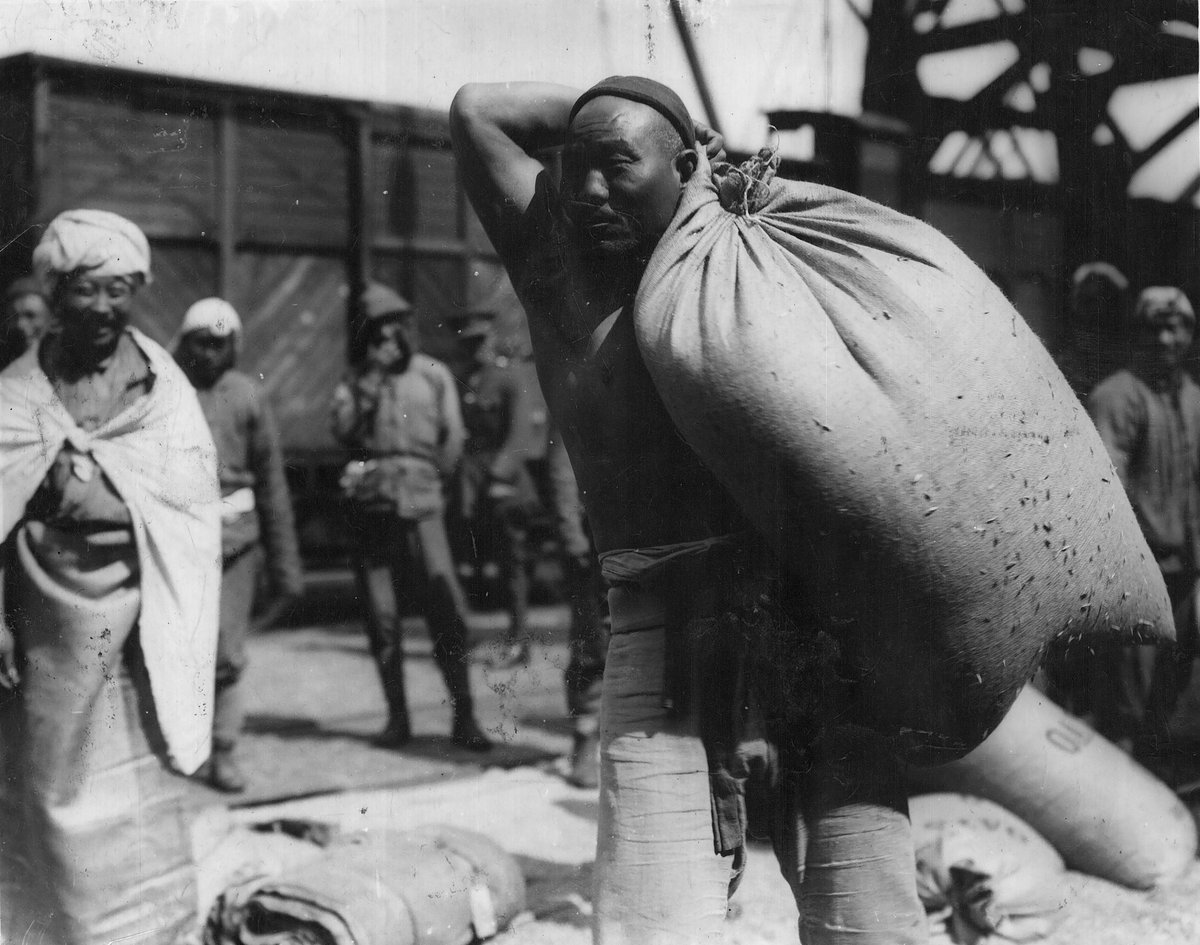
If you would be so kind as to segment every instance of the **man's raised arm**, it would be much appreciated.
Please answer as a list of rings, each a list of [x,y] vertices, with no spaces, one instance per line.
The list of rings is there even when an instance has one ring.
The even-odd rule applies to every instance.
[[[510,269],[523,263],[525,251],[518,222],[534,197],[537,176],[545,169],[534,153],[563,143],[571,107],[581,91],[567,87],[542,83],[468,84],[457,92],[450,109],[450,129],[459,175],[473,206],[502,261]]]

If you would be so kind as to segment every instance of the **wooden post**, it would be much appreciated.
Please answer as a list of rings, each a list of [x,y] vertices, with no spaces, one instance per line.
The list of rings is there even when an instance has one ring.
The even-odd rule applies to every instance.
[[[237,195],[237,147],[236,124],[232,103],[224,100],[219,107],[217,126],[217,161],[218,205],[217,209],[218,275],[218,292],[223,299],[231,300],[235,290],[236,245],[237,239],[236,199]],[[240,298],[235,304],[243,302]]]
[[[365,110],[356,109],[346,114],[347,130],[346,135],[348,168],[347,172],[349,228],[346,263],[348,292],[347,303],[347,357],[352,360],[360,353],[354,348],[358,325],[362,316],[358,301],[372,273],[371,249],[373,238],[367,216],[367,191],[371,177],[372,145],[372,122],[370,114]]]

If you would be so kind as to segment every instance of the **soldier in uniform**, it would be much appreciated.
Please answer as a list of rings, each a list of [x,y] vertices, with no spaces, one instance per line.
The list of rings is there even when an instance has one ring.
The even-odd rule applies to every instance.
[[[443,481],[452,474],[460,458],[464,437],[459,400],[453,376],[446,365],[418,351],[416,314],[408,302],[388,287],[373,282],[360,299],[367,329],[366,359],[339,384],[334,394],[332,427],[337,439],[356,453],[342,480],[359,540],[355,568],[373,654],[377,662],[389,710],[389,721],[376,742],[392,748],[406,744],[412,736],[405,691],[401,621],[410,599],[425,617],[434,643],[434,656],[453,702],[452,742],[471,751],[486,751],[492,746],[475,720],[469,682],[465,597],[457,579],[445,527]]]
[[[459,509],[464,527],[472,533],[470,546],[494,553],[500,571],[504,607],[510,619],[502,650],[492,662],[498,668],[509,668],[529,662],[530,652],[527,624],[529,589],[529,527],[540,506],[537,490],[526,461],[541,449],[537,439],[544,426],[536,421],[541,408],[533,372],[521,370],[522,365],[496,351],[494,313],[481,311],[470,314],[456,331],[464,362],[462,405],[467,434],[464,456],[457,481]]]

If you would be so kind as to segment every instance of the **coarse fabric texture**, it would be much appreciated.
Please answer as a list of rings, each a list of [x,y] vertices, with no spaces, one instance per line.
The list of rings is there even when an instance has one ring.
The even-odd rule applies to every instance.
[[[966,793],[994,801],[1014,813],[1054,845],[1070,868],[1137,889],[1150,889],[1180,875],[1197,855],[1197,827],[1187,808],[1168,787],[1077,718],[1066,713],[1030,685],[1024,689],[1001,726],[982,744],[964,758],[939,767],[911,770],[909,779],[926,789]]]
[[[771,834],[779,864],[800,909],[801,939],[808,945],[898,945],[924,941],[926,924],[913,877],[913,850],[901,769],[874,732],[840,726],[801,759],[773,727],[785,714],[777,703],[749,713],[745,703],[763,700],[769,687],[757,684],[759,662],[744,660],[739,598],[756,599],[763,582],[752,577],[734,592],[738,556],[719,552],[707,558],[692,551],[661,566],[658,585],[621,585],[611,590],[612,632],[605,669],[601,721],[601,799],[595,897],[595,931],[598,944],[722,942],[727,900],[740,875],[746,828],[744,789],[749,776],[766,786],[772,812]]]
[[[1063,859],[1044,838],[1008,810],[985,799],[950,793],[934,793],[910,798],[909,807],[917,858],[918,886],[923,903],[930,914],[931,943],[996,943],[1036,941],[1049,935],[1065,916],[1071,891],[1065,881]]]
[[[596,945],[713,945],[722,941],[733,858],[715,854],[708,762],[696,714],[680,715],[663,708],[665,626],[624,633],[625,606],[610,595],[614,623],[605,669],[601,713],[601,778],[597,852],[593,896]]]
[[[918,221],[853,195],[814,184],[764,179],[765,160],[714,177],[704,156],[642,278],[634,312],[638,344],[658,392],[681,434],[731,494],[806,593],[809,607],[842,646],[845,672],[858,680],[854,718],[893,736],[921,761],[941,762],[968,752],[996,727],[1054,638],[1110,631],[1131,640],[1172,637],[1171,613],[1162,580],[1094,428],[1044,348],[995,286],[946,237]]]
[[[800,937],[804,945],[924,945],[927,939],[927,919],[918,895],[914,872],[914,847],[901,768],[877,734],[861,728],[846,726],[830,730],[821,742],[813,746],[811,765],[799,771],[783,771],[774,792],[773,842],[780,866],[798,904]]]
[[[1187,373],[1174,377],[1138,370],[1121,369],[1103,380],[1088,396],[1086,405],[1142,528],[1142,532],[1163,573],[1193,575],[1200,573],[1200,387]]]
[[[24,657],[21,687],[0,697],[0,932],[15,941],[79,945],[125,941],[149,945],[170,945],[195,921],[195,873],[180,781],[164,768],[163,747],[134,628],[139,620],[138,558],[128,528],[74,535],[29,522],[15,534],[9,586],[8,616]]]
[[[225,890],[212,907],[204,930],[204,945],[464,945],[493,936],[525,908],[526,890],[523,876],[515,859],[484,835],[441,825],[409,832],[379,831],[337,840],[319,857],[272,877],[259,877]]]
[[[150,678],[156,712],[173,765],[185,774],[196,770],[208,755],[221,562],[219,506],[215,450],[193,389],[169,355],[162,348],[136,330],[130,332],[155,375],[152,390],[89,434],[76,424],[59,401],[32,348],[0,374],[0,499],[4,503],[0,534],[6,538],[25,515],[25,508],[65,444],[91,457],[115,487],[130,512],[138,555],[141,593],[140,640]]]
[[[92,277],[140,276],[144,282],[150,282],[150,247],[145,235],[137,225],[114,212],[89,209],[63,211],[47,227],[32,255],[33,269],[47,294],[53,292],[59,276],[82,270]]]

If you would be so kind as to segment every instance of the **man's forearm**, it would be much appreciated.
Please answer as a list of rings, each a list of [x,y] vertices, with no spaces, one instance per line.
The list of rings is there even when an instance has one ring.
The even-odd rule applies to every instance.
[[[550,147],[562,145],[571,109],[582,90],[549,83],[519,82],[490,84],[469,84],[460,89],[451,105],[450,116],[452,128],[475,140],[490,133],[502,135],[526,153],[531,155]]]
[[[571,108],[578,93],[569,87],[540,83],[513,83],[509,84],[471,84],[460,88],[450,108],[450,129],[459,177],[480,221],[510,275],[528,258],[528,235],[523,230],[522,216],[534,200],[539,179],[547,168],[540,152],[563,144]]]

